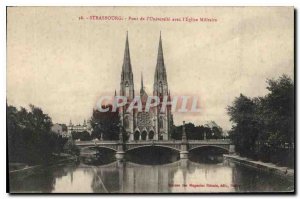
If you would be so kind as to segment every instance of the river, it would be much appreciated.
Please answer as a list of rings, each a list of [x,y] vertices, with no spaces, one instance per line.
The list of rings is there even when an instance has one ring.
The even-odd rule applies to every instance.
[[[77,192],[92,193],[117,193],[121,192],[126,193],[161,193],[184,192],[271,192],[292,191],[294,188],[294,184],[280,177],[271,175],[261,171],[243,166],[235,163],[223,160],[216,162],[202,163],[204,162],[195,162],[188,160],[180,160],[172,163],[160,165],[143,165],[134,163],[129,161],[122,163],[113,162],[109,164],[99,166],[82,164],[84,163],[77,164],[55,165],[56,166],[46,167],[28,176],[17,176],[10,180],[10,188],[11,192],[51,192],[55,193],[68,192],[73,193]]]

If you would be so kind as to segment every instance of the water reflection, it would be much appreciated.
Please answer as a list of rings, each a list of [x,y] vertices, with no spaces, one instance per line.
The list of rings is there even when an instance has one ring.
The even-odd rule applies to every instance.
[[[248,191],[287,191],[293,189],[293,183],[287,181],[283,179],[263,173],[231,163],[223,162],[216,164],[197,163],[186,160],[163,165],[141,165],[130,162],[120,163],[114,162],[107,165],[99,166],[83,165],[85,164],[59,166],[48,168],[33,175],[11,181],[11,191],[16,192],[85,192],[108,193],[122,192],[125,193],[156,193],[179,192],[225,192]]]

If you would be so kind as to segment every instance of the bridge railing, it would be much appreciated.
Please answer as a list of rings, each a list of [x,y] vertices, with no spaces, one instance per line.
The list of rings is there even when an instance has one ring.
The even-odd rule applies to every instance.
[[[181,140],[139,140],[137,141],[128,141],[125,143],[181,143]]]
[[[86,143],[90,142],[91,143],[96,143],[94,142],[99,143],[116,143],[119,141],[117,140],[90,140],[86,141],[80,140],[75,140],[75,143]]]
[[[128,141],[124,143],[127,144],[137,143],[141,144],[158,143],[164,144],[162,143],[180,143],[183,141],[179,140],[140,140],[136,141]],[[119,142],[116,140],[98,140],[84,141],[76,140],[75,143],[79,145],[96,144],[115,144]],[[188,140],[188,143],[222,143],[226,144],[231,143],[231,140],[229,139],[208,139],[204,140]]]
[[[119,141],[111,140],[95,140],[85,141],[77,140],[76,139],[75,144],[80,145],[84,145],[99,144],[115,144]]]
[[[207,139],[205,140],[188,140],[189,143],[198,142],[196,143],[201,142],[220,142],[221,144],[221,142],[225,143],[229,143],[232,141],[229,139]]]

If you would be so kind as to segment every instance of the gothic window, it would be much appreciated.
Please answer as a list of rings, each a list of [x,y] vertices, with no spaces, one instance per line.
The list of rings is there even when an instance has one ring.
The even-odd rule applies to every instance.
[[[163,93],[163,88],[161,80],[159,83],[159,93],[163,94],[161,93]]]
[[[141,138],[142,140],[146,140],[147,136],[147,132],[145,131],[143,131],[141,135]]]
[[[123,139],[126,143],[129,139],[129,136],[130,132],[124,132],[123,135]]]
[[[159,123],[159,128],[163,128],[163,118],[164,117],[160,116]]]
[[[128,116],[125,116],[124,123],[125,130],[126,129],[130,128],[129,127],[129,120]]]
[[[140,138],[140,132],[138,131],[137,130],[134,134],[134,140],[139,140]]]
[[[154,132],[151,130],[149,133],[149,140],[153,140],[154,136]]]
[[[163,135],[159,135],[159,140],[163,140]]]
[[[125,83],[125,96],[128,96],[129,94],[129,85],[127,81]]]

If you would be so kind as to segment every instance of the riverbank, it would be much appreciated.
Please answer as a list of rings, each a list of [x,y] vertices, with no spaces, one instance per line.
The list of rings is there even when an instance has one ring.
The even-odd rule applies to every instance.
[[[14,177],[16,175],[20,175],[20,174],[24,177],[25,177],[32,174],[33,173],[45,167],[45,165],[35,165],[31,166],[25,165],[21,167],[23,168],[15,169],[9,169],[9,175],[10,177]],[[61,156],[61,159],[55,161],[48,164],[47,166],[57,165],[58,164],[62,164],[66,163],[73,162],[77,161],[77,157],[73,156],[67,156],[69,157],[63,156]],[[21,165],[22,164],[18,163],[16,164]],[[15,164],[11,164],[14,165],[16,165]]]
[[[226,159],[246,166],[255,168],[261,170],[281,176],[286,178],[290,181],[294,181],[294,169],[291,169],[287,167],[281,167],[276,165],[272,163],[267,163],[259,161],[255,161],[244,157],[241,157],[237,155],[231,155],[225,154],[222,156]]]

